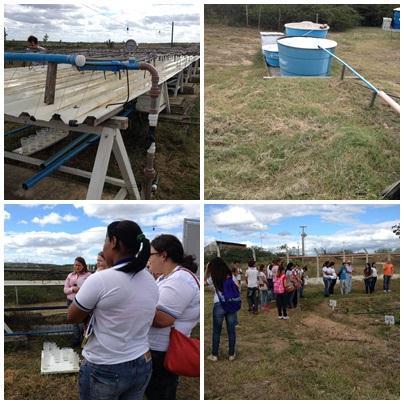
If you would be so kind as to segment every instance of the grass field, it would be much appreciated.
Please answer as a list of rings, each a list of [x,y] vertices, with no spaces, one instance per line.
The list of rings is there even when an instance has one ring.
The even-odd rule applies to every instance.
[[[381,291],[382,281],[378,280],[376,293],[370,296],[364,294],[362,282],[354,282],[354,289],[351,295],[340,297],[338,284],[336,290],[337,307],[333,313],[328,305],[328,299],[321,296],[320,286],[307,286],[299,307],[289,311],[290,321],[278,320],[275,305],[271,302],[269,314],[260,312],[257,317],[247,312],[246,291],[242,290],[243,306],[239,314],[240,325],[237,329],[236,360],[230,363],[227,359],[227,332],[222,332],[220,357],[218,362],[205,361],[205,399],[393,399],[398,400],[400,396],[399,329],[399,279],[392,282],[393,293],[386,294]],[[211,316],[213,292],[208,289],[205,293],[205,357],[211,353]],[[396,326],[385,326],[384,314],[395,315]]]
[[[334,61],[331,79],[263,79],[267,74],[261,54],[259,33],[254,29],[216,25],[207,25],[205,29],[205,199],[379,199],[381,191],[399,178],[399,116],[390,108],[377,99],[374,108],[368,108],[372,93],[353,79],[339,80],[341,66]],[[337,54],[353,66],[371,82],[388,93],[399,95],[399,35],[392,36],[378,28],[358,28],[342,33],[332,33],[328,36],[338,42]]]
[[[44,341],[51,341],[57,343],[59,347],[66,347],[70,346],[70,336],[50,336],[48,337],[30,337],[27,344],[8,343],[5,345],[4,366],[5,387],[4,398],[8,400],[23,400],[27,399],[34,400],[79,400],[77,382],[78,378],[78,374],[68,374],[40,375],[41,352]],[[182,377],[179,384],[177,398],[180,399],[199,399],[199,378],[188,378]],[[194,330],[194,336],[199,336],[199,327]],[[64,320],[60,317],[59,323]],[[81,351],[76,349],[78,353]]]

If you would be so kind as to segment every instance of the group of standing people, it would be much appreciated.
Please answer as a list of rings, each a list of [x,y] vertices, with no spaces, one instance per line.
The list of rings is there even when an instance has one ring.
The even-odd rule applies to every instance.
[[[249,261],[245,276],[247,291],[248,310],[254,314],[258,314],[259,310],[268,311],[270,301],[276,300],[279,318],[288,319],[287,313],[287,309],[297,308],[299,298],[303,296],[307,267],[302,267],[291,262],[285,266],[282,260],[276,259],[267,266],[261,264],[258,270],[254,260]]]
[[[331,261],[326,261],[323,265],[322,269],[324,288],[324,296],[327,297],[334,294],[334,288],[337,282],[339,278],[341,295],[345,295],[352,292],[353,268],[350,261],[343,262],[338,271],[335,271],[335,263]],[[364,289],[366,294],[371,294],[375,291],[378,275],[378,273],[375,262],[371,263],[367,263],[363,271]],[[390,281],[394,271],[391,261],[387,261],[383,266],[383,289],[385,293],[391,292],[390,285]]]
[[[334,290],[338,277],[340,281],[341,294],[347,294],[351,293],[352,289],[352,284],[353,268],[350,261],[343,262],[337,273],[335,267],[335,262],[331,261],[327,261],[323,264],[322,271],[324,287],[324,296],[327,297],[334,294]]]
[[[185,255],[182,244],[175,236],[167,234],[160,235],[150,242],[136,223],[128,220],[112,222],[108,227],[103,249],[97,257],[97,272],[90,273],[83,257],[77,257],[74,263],[74,272],[68,275],[64,289],[68,302],[68,321],[77,324],[74,343],[76,347],[82,340],[84,360],[79,371],[79,387],[80,399],[142,399],[144,395],[149,399],[175,399],[179,376],[164,368],[164,360],[170,340],[170,332],[172,327],[189,337],[199,318],[200,296],[198,279],[194,274],[198,269],[193,257]]]

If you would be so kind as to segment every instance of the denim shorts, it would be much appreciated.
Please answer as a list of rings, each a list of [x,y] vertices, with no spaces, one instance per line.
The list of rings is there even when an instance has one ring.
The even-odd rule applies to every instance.
[[[81,364],[79,375],[79,391],[81,400],[122,399],[131,400],[138,400],[143,399],[144,393],[150,379],[152,370],[152,363],[150,351],[148,351],[137,359],[119,364],[109,365],[102,365],[94,364],[86,360]]]

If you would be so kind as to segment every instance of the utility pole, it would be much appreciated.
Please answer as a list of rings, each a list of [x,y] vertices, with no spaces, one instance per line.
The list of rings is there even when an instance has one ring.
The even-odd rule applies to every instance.
[[[305,228],[309,226],[300,226],[301,230],[302,249],[302,256],[305,256],[305,251],[304,240],[307,236],[307,235],[304,231]]]
[[[171,38],[171,48],[173,47],[173,43],[174,29],[174,20],[172,23]]]

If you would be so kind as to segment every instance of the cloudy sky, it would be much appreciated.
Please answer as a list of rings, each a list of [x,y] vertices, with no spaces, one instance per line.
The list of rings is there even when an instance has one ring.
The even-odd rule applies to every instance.
[[[301,247],[300,226],[307,226],[305,244],[306,254],[315,254],[314,248],[339,249],[345,248],[355,251],[365,248],[370,252],[380,248],[399,248],[399,238],[393,234],[391,227],[400,221],[399,205],[369,205],[301,204],[267,205],[245,204],[243,205],[205,205],[205,246],[215,239],[217,240],[261,246],[277,252],[279,246],[286,244],[291,248]]]
[[[22,205],[6,205],[4,214],[5,222],[5,232],[4,253],[6,262],[28,262],[66,264],[71,263],[76,256],[83,256],[90,263],[95,263],[96,254],[102,249],[106,233],[106,228],[109,223],[115,220],[129,219],[138,223],[148,238],[152,239],[162,233],[175,234],[181,241],[183,234],[183,218],[194,219],[199,219],[199,204],[158,204],[150,203],[146,205],[132,204],[87,204],[49,205],[26,204]]]
[[[55,4],[36,4],[32,2],[28,4],[15,4],[8,2],[4,7],[5,25],[8,35],[7,39],[26,40],[29,35],[36,35],[40,41],[47,33],[50,41],[64,41],[103,42],[109,39],[116,42],[122,42],[130,38],[135,39],[138,43],[147,42],[171,42],[171,22],[175,21],[174,42],[199,42],[200,24],[199,3],[184,1],[178,4],[168,1],[159,2],[119,1],[74,2]]]

